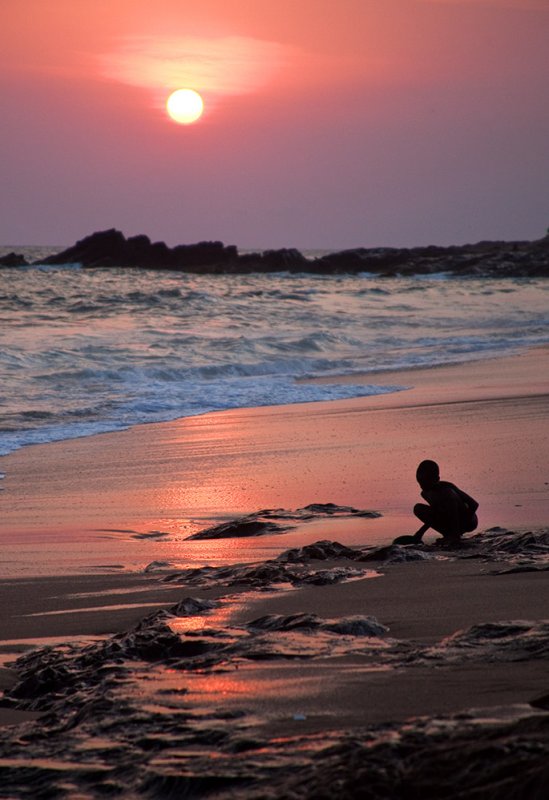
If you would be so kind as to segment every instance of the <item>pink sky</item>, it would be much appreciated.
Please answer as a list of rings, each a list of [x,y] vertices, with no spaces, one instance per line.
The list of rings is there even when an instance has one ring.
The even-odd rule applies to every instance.
[[[0,244],[68,244],[95,230],[115,226],[128,235],[142,232],[171,244],[217,238],[240,247],[342,248],[364,246],[462,243],[487,238],[540,238],[549,223],[549,0],[3,0],[0,5],[1,178]],[[193,88],[204,96],[205,114],[193,125],[179,125],[168,118],[164,106],[169,92],[179,88]]]

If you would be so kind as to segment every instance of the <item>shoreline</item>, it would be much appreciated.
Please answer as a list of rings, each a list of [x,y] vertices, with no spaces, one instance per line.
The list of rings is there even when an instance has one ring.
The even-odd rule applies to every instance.
[[[377,368],[366,371],[346,372],[310,377],[294,377],[295,384],[328,385],[370,385],[385,388],[388,383],[390,391],[380,393],[382,399],[389,395],[407,392],[417,387],[402,384],[398,378],[403,376],[407,378],[406,384],[413,383],[417,374],[421,380],[432,372],[444,374],[446,370],[455,370],[478,366],[495,361],[504,361],[522,356],[529,352],[549,350],[549,344],[537,344],[495,354],[481,356],[477,355],[462,360],[424,365],[406,366],[395,368]],[[370,400],[378,395],[373,394],[353,397],[266,404],[254,406],[240,406],[232,408],[223,408],[181,415],[169,419],[130,423],[126,426],[51,439],[41,442],[32,442],[19,445],[13,450],[0,453],[0,467],[5,459],[22,450],[35,447],[42,447],[96,437],[122,434],[137,428],[159,425],[168,425],[190,419],[233,412],[248,411],[256,409],[274,409],[292,406],[309,406],[324,403],[330,404],[358,400]],[[547,382],[540,382],[543,389],[542,394],[547,392]],[[525,396],[531,396],[533,392],[529,391]],[[491,399],[495,399],[495,395],[490,394]],[[392,379],[387,382],[386,377]],[[0,469],[0,476],[4,474]]]
[[[0,767],[6,792],[70,789],[97,798],[108,789],[138,797],[215,790],[217,797],[307,796],[313,785],[332,785],[342,771],[353,781],[357,774],[393,776],[376,797],[392,797],[407,773],[412,784],[439,786],[472,760],[471,747],[491,747],[490,767],[519,786],[549,755],[547,659],[548,648],[549,494],[547,413],[549,348],[537,348],[514,357],[413,372],[414,389],[365,399],[222,412],[22,450],[5,458],[0,591]],[[387,547],[394,537],[415,527],[411,509],[418,496],[414,467],[429,455],[441,463],[442,472],[481,500],[480,531],[467,536],[463,551],[444,551],[429,533],[420,547]],[[187,541],[189,534],[240,515],[267,509],[288,509],[279,519],[296,527],[278,535]],[[384,514],[370,519],[342,510],[335,515],[307,504],[331,502]],[[467,774],[474,787],[491,785],[483,760]],[[300,789],[293,780],[308,775]],[[525,761],[524,741],[532,743]]]
[[[538,347],[514,356],[450,366],[383,374],[413,387],[401,392],[348,400],[221,411],[169,422],[140,425],[128,430],[24,448],[2,458],[2,530],[0,538],[3,547],[47,547],[48,537],[78,551],[84,540],[90,549],[90,564],[101,563],[101,550],[111,554],[105,564],[125,565],[124,552],[132,551],[146,562],[152,544],[172,557],[174,547],[193,559],[193,546],[185,538],[203,528],[264,508],[301,508],[312,502],[330,502],[378,511],[384,516],[366,525],[366,536],[394,538],[408,519],[414,525],[411,510],[418,497],[414,476],[418,461],[428,456],[440,461],[442,473],[481,497],[481,525],[543,525],[548,517],[549,505],[546,416],[549,366],[549,347]],[[286,543],[262,536],[261,547],[284,548]],[[316,538],[324,538],[323,530],[314,530]]]

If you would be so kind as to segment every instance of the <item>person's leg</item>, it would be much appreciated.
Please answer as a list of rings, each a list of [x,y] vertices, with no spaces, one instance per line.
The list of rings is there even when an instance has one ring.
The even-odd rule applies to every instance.
[[[433,521],[433,517],[432,508],[425,504],[416,504],[413,509],[414,513],[423,523],[422,527],[414,534],[414,538],[418,543],[421,542],[424,534],[432,525]]]
[[[443,516],[436,513],[432,507],[426,504],[419,503],[415,505],[413,510],[416,517],[424,523],[423,528],[415,534],[420,542],[422,535],[429,528],[431,528],[438,533],[445,537],[448,535],[448,526]]]
[[[459,545],[462,533],[474,530],[478,524],[478,519],[474,514],[466,526],[464,531],[460,531],[456,534],[449,532],[450,527],[447,519],[442,515],[437,515],[431,506],[419,503],[414,506],[414,515],[424,523],[423,528],[415,534],[418,541],[421,541],[423,535],[428,528],[431,528],[438,533],[442,535],[444,544],[451,546]],[[441,539],[437,541],[441,544]]]
[[[431,527],[433,522],[435,521],[434,517],[433,510],[430,505],[418,503],[414,507],[413,511],[415,515],[421,522],[430,526]]]
[[[478,527],[478,518],[476,514],[472,514],[470,518],[466,521],[464,533],[471,532]]]

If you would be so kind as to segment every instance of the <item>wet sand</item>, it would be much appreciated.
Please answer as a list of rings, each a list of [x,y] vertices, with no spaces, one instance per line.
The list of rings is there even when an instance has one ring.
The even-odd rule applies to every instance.
[[[549,686],[546,667],[549,654],[549,581],[549,529],[527,533],[502,530],[471,535],[465,549],[446,551],[437,546],[345,548],[337,559],[330,543],[316,544],[315,552],[328,558],[310,558],[310,548],[287,551],[271,562],[140,575],[30,579],[23,595],[15,580],[0,586],[1,607],[10,606],[0,622],[4,652],[23,653],[17,663],[0,672],[4,693],[0,734],[0,767],[8,796],[38,796],[70,789],[67,796],[101,797],[107,792],[135,797],[211,794],[220,797],[323,796],[307,782],[294,787],[295,770],[322,769],[325,792],[337,785],[341,771],[354,780],[357,745],[361,747],[360,764],[396,777],[371,797],[391,797],[422,780],[430,797],[470,760],[469,751],[483,742],[486,749],[471,784],[481,797],[490,797],[492,774],[498,769],[513,790],[546,763],[549,746]],[[51,639],[33,641],[46,649],[30,649],[32,637],[47,630]],[[460,797],[457,785],[444,796]],[[341,796],[356,797],[356,785]]]
[[[380,511],[384,517],[361,525],[339,526],[336,537],[330,535],[333,526],[311,529],[311,539],[344,537],[348,542],[386,541],[414,527],[409,510],[418,499],[415,468],[427,456],[440,462],[443,475],[481,499],[480,525],[544,525],[549,507],[548,430],[549,348],[537,348],[518,356],[440,368],[363,377],[364,382],[413,387],[394,394],[344,401],[228,411],[167,423],[139,426],[124,432],[25,448],[0,460],[6,478],[2,481],[0,538],[4,574],[30,574],[52,574],[98,568],[139,568],[154,559],[196,559],[203,552],[208,560],[240,557],[233,544],[206,552],[204,543],[184,542],[187,536],[214,523],[265,508],[295,509],[313,502],[330,502]],[[262,539],[260,557],[294,544],[287,536],[283,541]],[[60,571],[56,567],[58,560],[54,545],[60,545],[63,555]],[[251,544],[239,542],[244,554]]]
[[[511,742],[508,725],[530,725],[533,752],[549,753],[548,714],[529,703],[547,694],[549,564],[548,349],[537,349],[515,357],[466,365],[377,376],[375,382],[416,387],[393,395],[332,403],[228,412],[24,450],[3,459],[2,578],[0,584],[0,680],[7,697],[1,712],[0,768],[12,793],[22,786],[18,768],[33,769],[39,787],[60,785],[70,761],[74,786],[81,787],[82,758],[97,777],[86,780],[92,796],[105,790],[104,771],[112,768],[111,747],[135,766],[125,774],[136,796],[192,790],[198,796],[212,788],[192,781],[206,770],[219,796],[263,796],[288,796],[297,754],[307,769],[323,746],[342,746],[340,768],[359,740],[364,747],[378,725],[405,744],[411,735],[434,742],[431,726],[446,731],[448,752],[483,736],[488,723]],[[415,527],[409,509],[417,499],[414,468],[425,456],[438,459],[446,475],[481,500],[480,531],[499,525],[505,530],[482,533],[467,550],[442,552],[429,534],[418,555],[406,547],[364,561],[359,558]],[[282,534],[246,540],[185,541],[195,531],[262,508],[294,509],[328,501],[381,512],[381,519],[315,517]],[[360,550],[357,557],[276,561],[283,551],[321,539],[336,540]],[[374,635],[346,631],[349,617],[364,625],[373,617],[384,629]],[[174,611],[174,604],[189,596],[216,606]],[[269,559],[269,575],[230,566]],[[33,658],[33,644],[61,645]],[[113,721],[123,708],[128,719],[119,732]],[[273,785],[261,795],[262,782],[272,767]],[[49,744],[24,744],[42,731]],[[149,741],[163,740],[161,760]],[[31,660],[5,665],[25,651]],[[338,771],[326,755],[327,776]],[[152,561],[164,562],[149,573],[143,570]],[[308,796],[307,789],[291,787],[296,796]],[[43,759],[66,766],[42,768]],[[61,732],[71,718],[70,740]]]

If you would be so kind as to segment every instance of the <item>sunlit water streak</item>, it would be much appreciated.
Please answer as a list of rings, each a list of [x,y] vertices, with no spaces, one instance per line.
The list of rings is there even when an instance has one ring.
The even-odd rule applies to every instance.
[[[121,429],[139,423],[166,420],[222,409],[342,398],[395,390],[402,387],[384,385],[382,376],[374,374],[370,385],[306,384],[295,379],[458,362],[496,355],[549,341],[547,281],[530,279],[460,279],[441,276],[385,279],[366,275],[198,275],[123,269],[95,270],[35,267],[0,270],[0,455],[25,445]]]

